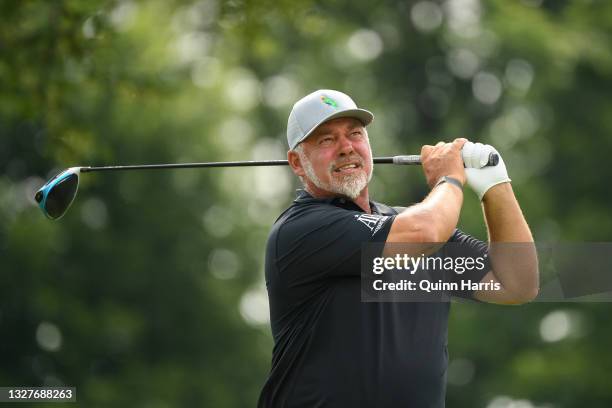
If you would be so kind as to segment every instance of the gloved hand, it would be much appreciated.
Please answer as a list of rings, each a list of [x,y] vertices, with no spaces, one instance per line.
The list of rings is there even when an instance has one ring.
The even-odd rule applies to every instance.
[[[510,182],[505,164],[499,152],[492,146],[479,143],[466,142],[463,147],[462,152],[462,157],[464,162],[468,185],[475,191],[481,201],[485,194],[491,187],[504,182]],[[496,153],[499,157],[499,161],[496,166],[482,167],[487,163],[491,153]]]

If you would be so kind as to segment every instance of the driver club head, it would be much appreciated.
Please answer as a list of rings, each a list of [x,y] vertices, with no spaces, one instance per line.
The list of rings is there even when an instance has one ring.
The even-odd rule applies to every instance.
[[[79,181],[80,167],[73,167],[63,171],[46,182],[35,194],[35,199],[45,216],[53,220],[61,218],[66,212],[75,198],[77,192]]]

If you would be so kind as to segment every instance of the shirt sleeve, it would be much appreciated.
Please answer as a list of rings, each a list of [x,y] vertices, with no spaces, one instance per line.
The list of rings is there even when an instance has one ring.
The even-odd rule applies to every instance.
[[[332,205],[318,204],[301,209],[287,218],[280,227],[276,239],[276,269],[279,280],[287,286],[306,284],[319,280],[332,277],[360,276],[361,250],[364,243],[385,242],[394,219],[394,215],[369,214],[340,208]]]
[[[483,268],[475,267],[468,270],[466,267],[464,272],[458,274],[458,270],[452,271],[448,277],[451,282],[457,282],[459,290],[451,291],[451,296],[473,299],[474,290],[467,287],[464,283],[469,282],[476,283],[480,282],[487,273],[491,270],[491,266],[489,256],[488,243],[480,240],[458,229],[456,229],[445,247],[445,255],[450,256],[456,259],[461,258],[476,260],[479,258],[483,265]]]

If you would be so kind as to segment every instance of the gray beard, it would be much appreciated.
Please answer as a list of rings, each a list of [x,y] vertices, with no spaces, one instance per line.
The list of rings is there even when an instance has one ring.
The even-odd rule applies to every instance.
[[[365,172],[360,172],[343,176],[341,181],[332,175],[330,183],[322,182],[316,175],[311,163],[304,153],[298,151],[304,170],[308,179],[318,188],[348,197],[353,200],[357,198],[363,190],[368,184],[372,177],[372,171],[366,175]],[[370,168],[373,169],[373,162],[371,159]]]

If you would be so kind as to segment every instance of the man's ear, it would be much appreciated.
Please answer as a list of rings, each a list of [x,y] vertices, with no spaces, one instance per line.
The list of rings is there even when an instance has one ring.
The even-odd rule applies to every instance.
[[[289,150],[287,153],[287,158],[288,162],[292,169],[292,170],[296,175],[301,177],[305,175],[305,172],[302,165],[299,154],[293,150]]]

